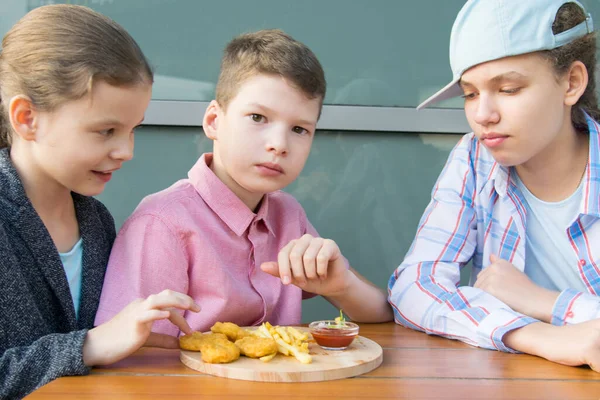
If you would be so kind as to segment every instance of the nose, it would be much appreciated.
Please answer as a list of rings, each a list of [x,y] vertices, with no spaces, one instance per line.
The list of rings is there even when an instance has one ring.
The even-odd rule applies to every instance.
[[[490,96],[483,93],[479,95],[476,107],[474,119],[475,122],[480,125],[485,126],[499,122],[500,117],[495,100]]]
[[[267,133],[265,145],[266,145],[266,150],[280,156],[288,154],[288,133],[286,129],[280,126],[273,126]]]
[[[128,135],[124,135],[116,141],[115,146],[111,154],[111,158],[125,162],[130,160],[133,158],[134,142],[134,134],[132,133]]]

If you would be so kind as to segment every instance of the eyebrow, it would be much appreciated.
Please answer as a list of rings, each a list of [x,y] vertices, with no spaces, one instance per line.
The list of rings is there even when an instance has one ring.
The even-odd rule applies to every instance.
[[[115,125],[121,127],[124,125],[118,120],[112,119],[108,119],[106,120],[100,120],[92,122],[91,125]],[[143,122],[145,118],[144,116],[135,127],[140,126]]]
[[[490,78],[490,82],[495,83],[497,83],[510,80],[522,80],[526,78],[526,76],[522,74],[515,71],[512,71],[498,75],[491,79]],[[468,86],[475,87],[473,86],[476,86],[469,82],[465,81],[461,78],[460,82],[459,83],[461,87]]]
[[[261,104],[257,103],[250,103],[246,106],[253,107],[255,107],[265,111],[268,113],[272,113],[276,112],[272,109]],[[294,121],[300,125],[316,126],[317,123],[306,120],[301,119],[297,119]]]

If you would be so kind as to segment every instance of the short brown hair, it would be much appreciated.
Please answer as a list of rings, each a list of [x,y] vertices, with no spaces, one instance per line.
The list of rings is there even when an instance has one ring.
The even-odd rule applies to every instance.
[[[6,101],[1,100],[20,94],[28,96],[39,111],[51,111],[68,101],[80,99],[88,93],[96,80],[104,81],[109,84],[117,86],[125,86],[153,82],[153,72],[146,58],[133,38],[119,25],[109,18],[84,6],[59,4],[39,7],[31,11],[15,24],[2,40],[2,49],[0,53],[0,148],[10,146],[12,138]]]
[[[552,50],[541,52],[542,56],[549,60],[557,76],[562,77],[569,69],[574,61],[581,61],[585,66],[587,70],[589,78],[588,84],[583,94],[576,104],[572,107],[571,116],[573,125],[575,129],[581,132],[588,132],[588,127],[584,115],[584,111],[597,121],[600,119],[600,112],[596,92],[595,72],[596,64],[596,37],[594,32],[593,32],[568,44]],[[558,11],[552,27],[555,34],[563,32],[585,21],[586,19],[586,13],[580,6],[574,3],[565,3]]]
[[[280,76],[287,80],[290,84],[304,93],[309,99],[320,98],[322,104],[326,91],[326,83],[323,68],[314,53],[305,45],[280,30],[275,29],[243,34],[236,37],[226,46],[222,60],[220,73],[216,88],[216,99],[220,106],[225,110],[230,102],[236,95],[242,83],[247,79],[258,74],[267,74]]]

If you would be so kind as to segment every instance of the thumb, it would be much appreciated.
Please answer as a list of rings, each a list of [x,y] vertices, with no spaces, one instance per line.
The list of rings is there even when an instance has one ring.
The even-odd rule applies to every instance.
[[[279,267],[277,262],[265,262],[261,264],[261,270],[273,276],[278,277],[280,276],[279,271]]]
[[[497,255],[493,254],[491,254],[490,257],[490,262],[493,263],[494,263],[500,259]]]

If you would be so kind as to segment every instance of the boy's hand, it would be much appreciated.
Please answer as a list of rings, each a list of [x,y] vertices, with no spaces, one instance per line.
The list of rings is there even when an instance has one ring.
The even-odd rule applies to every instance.
[[[151,333],[152,323],[157,320],[168,319],[181,329],[185,334],[191,334],[192,330],[182,315],[174,310],[178,309],[199,312],[200,308],[190,296],[169,290],[165,290],[158,294],[152,295],[145,299],[139,299],[132,302],[110,320],[88,331],[83,347],[83,362],[89,366],[111,364],[128,356],[144,345],[173,348],[178,348],[178,339],[170,336]]]
[[[348,286],[351,273],[348,269],[346,264],[336,243],[330,239],[316,238],[306,233],[299,239],[290,241],[278,254],[278,262],[266,262],[261,265],[262,270],[274,276],[279,277],[284,285],[292,283],[306,291],[324,296],[333,296],[344,292]]]
[[[475,287],[485,291],[503,302],[516,311],[548,323],[551,321],[554,304],[559,294],[536,285],[522,272],[517,269],[513,264],[494,255],[490,255],[490,260],[491,264],[485,268],[480,272],[474,285]]]

